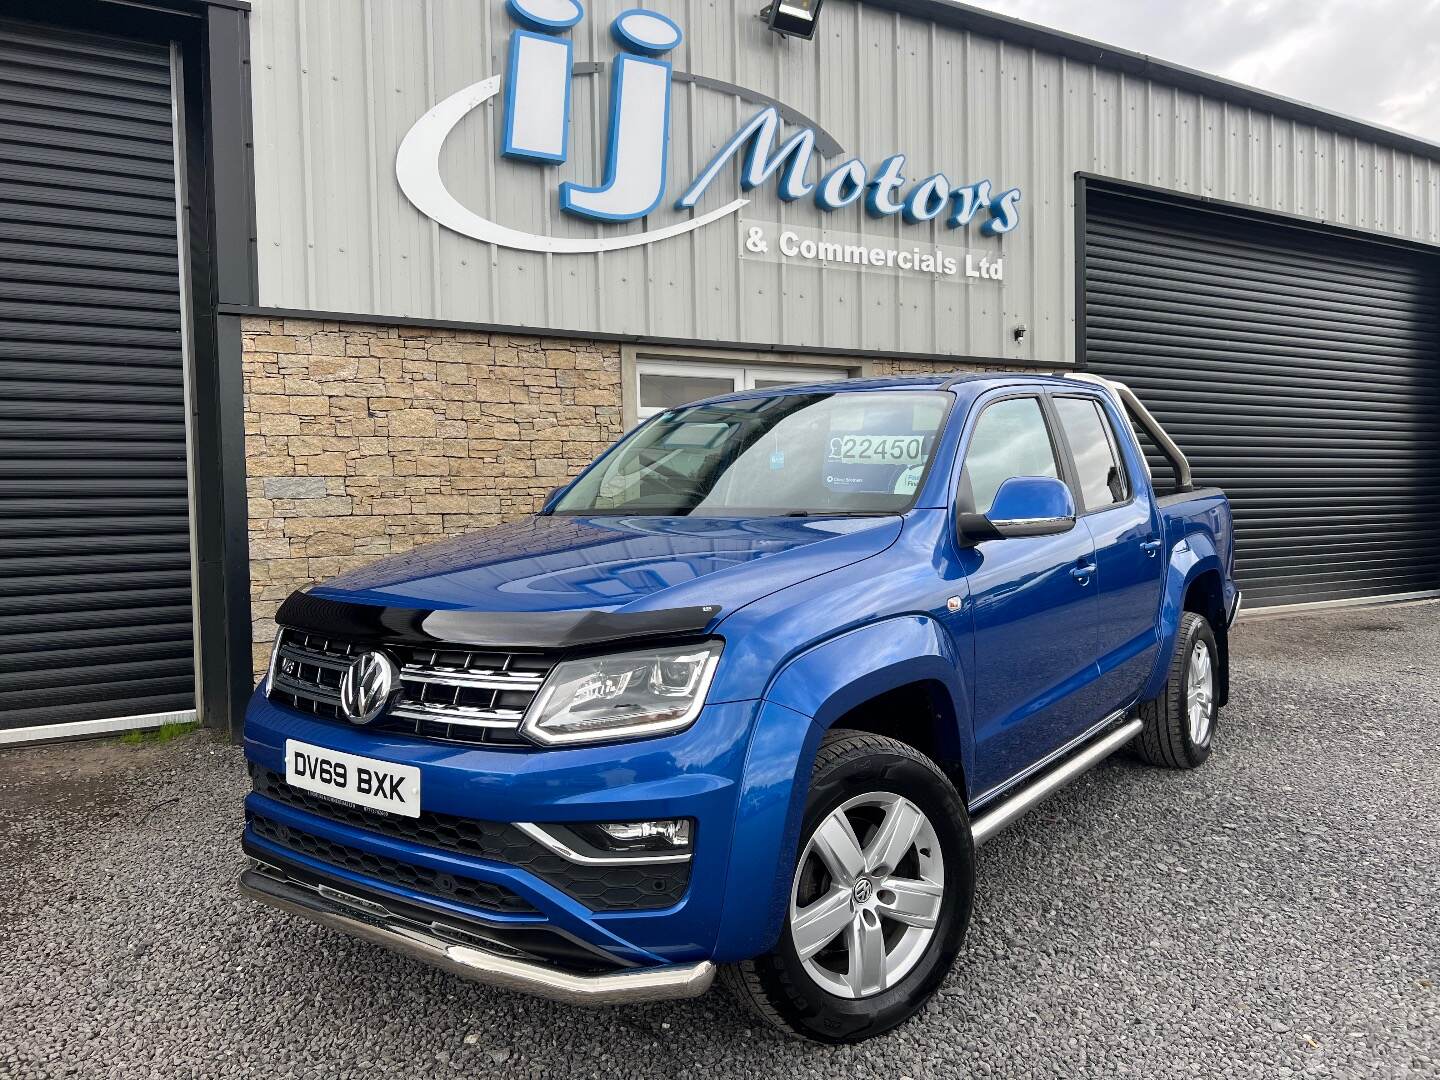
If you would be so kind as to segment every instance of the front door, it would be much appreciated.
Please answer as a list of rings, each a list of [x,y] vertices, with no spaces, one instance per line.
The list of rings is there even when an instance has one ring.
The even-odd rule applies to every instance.
[[[1085,720],[1083,699],[1094,683],[1095,550],[1088,530],[1081,525],[1058,535],[985,541],[963,551],[961,559],[970,587],[975,652],[974,725],[976,774],[970,787],[981,798],[1061,746]],[[1012,476],[1061,477],[1057,447],[1038,394],[1003,396],[983,406],[968,440],[956,503],[961,511],[987,512],[1001,483]]]

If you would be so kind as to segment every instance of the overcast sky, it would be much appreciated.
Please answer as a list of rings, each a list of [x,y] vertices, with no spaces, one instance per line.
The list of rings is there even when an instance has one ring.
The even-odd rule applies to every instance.
[[[1440,0],[1212,0],[1200,3],[1170,0],[966,0],[975,5],[1251,85],[1275,93],[1440,142]]]

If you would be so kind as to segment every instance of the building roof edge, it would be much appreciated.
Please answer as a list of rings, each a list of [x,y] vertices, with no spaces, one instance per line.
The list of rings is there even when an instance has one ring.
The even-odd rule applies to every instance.
[[[868,7],[893,11],[912,17],[1057,54],[1076,61],[1132,75],[1354,137],[1440,162],[1440,146],[1417,136],[1335,112],[1140,53],[1113,46],[951,0],[859,0]]]

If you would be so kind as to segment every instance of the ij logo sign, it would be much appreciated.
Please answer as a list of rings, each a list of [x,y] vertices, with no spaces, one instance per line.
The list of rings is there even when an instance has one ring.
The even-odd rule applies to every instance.
[[[957,185],[939,171],[913,182],[906,178],[906,155],[896,152],[873,166],[853,156],[825,169],[818,154],[816,129],[803,127],[783,138],[781,108],[768,103],[728,138],[675,202],[673,210],[691,215],[673,225],[613,236],[557,237],[513,229],[475,213],[452,196],[440,175],[440,156],[447,136],[469,113],[504,90],[501,152],[510,159],[550,167],[569,159],[572,83],[577,73],[572,44],[565,34],[585,17],[579,0],[507,0],[508,13],[519,25],[511,34],[506,72],[471,85],[439,103],[416,122],[402,142],[396,160],[397,178],[406,196],[423,213],[456,232],[511,248],[560,254],[608,251],[648,244],[693,231],[737,212],[750,201],[742,196],[706,210],[706,193],[737,166],[741,191],[750,191],[773,181],[778,198],[788,203],[808,202],[825,214],[859,203],[872,218],[899,217],[909,224],[939,223],[943,228],[962,229],[979,219],[979,230],[988,237],[1008,233],[1019,224],[1020,189],[995,192],[988,180]],[[558,204],[568,215],[603,223],[627,222],[652,216],[667,195],[672,87],[677,78],[754,97],[760,95],[673,70],[667,56],[684,40],[681,28],[662,14],[632,8],[614,17],[609,30],[622,51],[611,62],[609,115],[604,168],[598,184],[558,183]]]

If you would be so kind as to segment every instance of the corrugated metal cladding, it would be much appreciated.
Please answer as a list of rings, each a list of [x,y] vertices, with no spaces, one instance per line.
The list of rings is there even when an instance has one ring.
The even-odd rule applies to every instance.
[[[433,225],[402,196],[394,176],[395,149],[411,124],[441,98],[502,70],[512,24],[501,0],[255,0],[252,24],[260,294],[267,306],[633,334],[690,340],[1068,361],[1074,358],[1074,175],[1085,172],[1306,216],[1428,243],[1440,243],[1440,163],[1148,81],[847,0],[826,3],[816,41],[781,41],[756,18],[757,0],[660,0],[648,5],[676,19],[687,35],[674,67],[770,95],[808,117],[872,166],[891,153],[904,152],[912,179],[941,169],[959,183],[983,179],[1023,189],[1021,227],[1004,239],[866,217],[858,205],[823,216],[808,199],[783,205],[769,183],[753,192],[744,217],[861,232],[874,243],[941,241],[1006,256],[1005,286],[941,284],[843,268],[786,267],[738,258],[742,234],[734,218],[645,248],[599,255],[545,256],[493,247]],[[467,118],[452,136],[441,164],[449,187],[468,207],[511,226],[568,236],[635,230],[640,225],[590,226],[559,212],[555,186],[560,179],[599,180],[608,75],[576,76],[570,164],[546,168],[501,159],[494,101]],[[669,205],[756,104],[685,82],[675,86],[669,196],[644,225],[654,228],[683,219]],[[573,32],[577,62],[608,62],[617,50],[608,33],[610,20],[629,0],[601,0]],[[732,172],[698,209],[719,206],[737,191]],[[1010,331],[1023,321],[1033,332],[1017,346]]]
[[[1440,259],[1398,248],[1110,193],[1089,192],[1085,237],[1085,337],[1089,369],[1130,383],[1186,452],[1198,482],[1221,485],[1232,499],[1236,522],[1237,574],[1249,605],[1312,601],[1440,589],[1440,316]]]
[[[0,22],[0,530],[0,730],[58,723],[193,709],[191,594],[170,52],[166,47]]]

